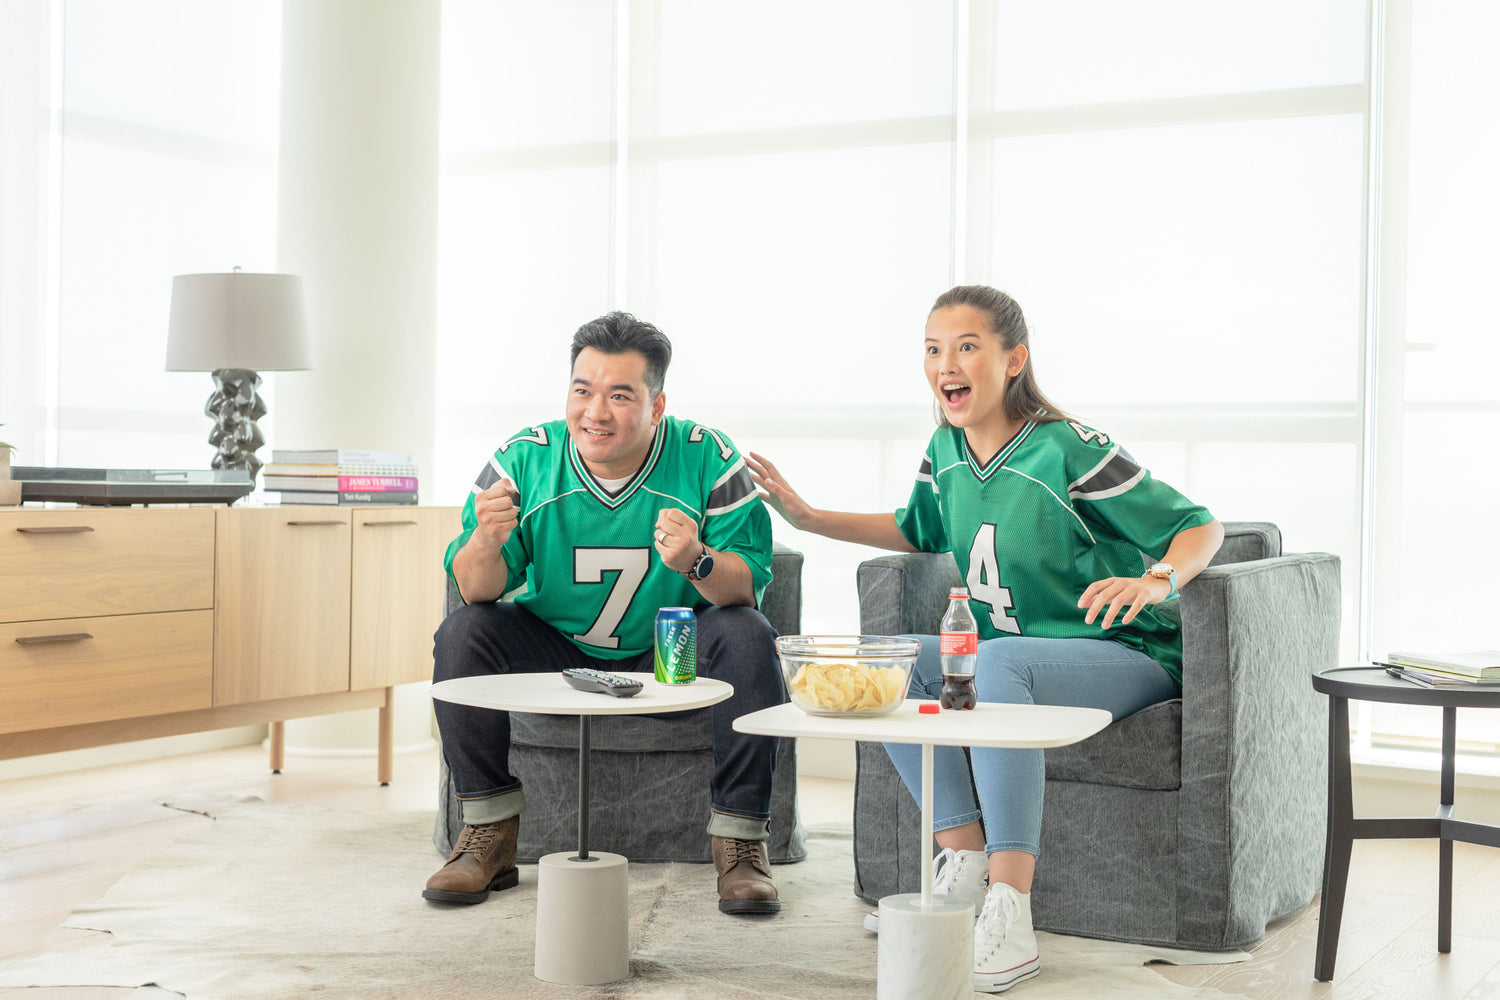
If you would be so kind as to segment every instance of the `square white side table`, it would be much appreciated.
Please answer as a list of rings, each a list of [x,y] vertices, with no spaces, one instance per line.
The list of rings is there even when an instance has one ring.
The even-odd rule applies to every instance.
[[[931,703],[909,699],[888,715],[850,718],[811,715],[791,703],[764,709],[737,719],[732,726],[740,732],[787,737],[808,737],[919,744],[922,749],[922,782],[921,811],[925,845],[932,842],[933,747],[937,745],[1025,748],[1046,748],[1076,743],[1100,731],[1113,720],[1109,712],[1100,709],[1057,706],[1016,705],[981,702],[972,710],[920,714],[916,706]],[[933,899],[931,863],[923,863],[921,893],[893,895],[881,900],[881,929],[878,948],[877,997],[881,1000],[921,996],[938,1000],[969,1000],[973,991],[973,910],[971,904]]]

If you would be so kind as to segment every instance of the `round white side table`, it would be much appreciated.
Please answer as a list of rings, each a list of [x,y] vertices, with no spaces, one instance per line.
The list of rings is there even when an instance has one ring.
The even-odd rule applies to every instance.
[[[471,676],[433,684],[432,697],[449,702],[499,710],[580,717],[579,764],[578,851],[548,854],[538,860],[538,893],[534,976],[544,981],[569,985],[596,985],[625,979],[629,974],[628,921],[628,863],[622,855],[588,851],[590,724],[592,716],[667,713],[707,707],[731,697],[734,688],[726,682],[701,677],[688,685],[659,684],[651,673],[624,674],[643,682],[643,689],[633,697],[619,698],[575,689],[557,672]]]

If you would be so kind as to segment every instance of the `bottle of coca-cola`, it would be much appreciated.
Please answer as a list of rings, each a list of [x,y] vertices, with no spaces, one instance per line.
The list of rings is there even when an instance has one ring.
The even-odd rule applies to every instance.
[[[977,658],[977,625],[969,604],[969,594],[966,588],[956,587],[949,590],[950,604],[941,622],[940,649],[943,684],[939,699],[940,706],[945,709],[965,710],[974,708],[977,702],[974,680]]]

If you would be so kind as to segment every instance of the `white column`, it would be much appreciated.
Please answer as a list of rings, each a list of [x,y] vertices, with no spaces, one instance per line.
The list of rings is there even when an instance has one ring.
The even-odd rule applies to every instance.
[[[50,186],[48,109],[51,102],[50,23],[48,5],[38,2],[0,3],[0,150],[0,425],[0,439],[22,449],[12,462],[19,465],[55,465],[55,455],[47,450],[47,399],[53,388],[42,334],[49,321],[46,293],[49,259],[48,216],[55,192]]]
[[[273,448],[355,448],[412,451],[416,457],[424,501],[431,501],[435,450],[435,362],[438,110],[441,6],[438,0],[295,0],[283,3],[283,36],[277,269],[304,276],[313,344],[313,371],[275,375]],[[287,748],[373,747],[376,736],[374,711],[288,724]],[[397,688],[396,747],[428,739],[430,704],[423,684]]]

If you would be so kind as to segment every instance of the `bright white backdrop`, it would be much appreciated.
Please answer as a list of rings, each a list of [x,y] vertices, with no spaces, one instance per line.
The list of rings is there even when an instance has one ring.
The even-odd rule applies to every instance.
[[[1496,130],[1500,12],[1485,0],[1225,3],[778,0],[749,7],[672,0],[447,0],[444,9],[437,464],[424,472],[424,500],[457,503],[482,458],[514,428],[560,413],[569,332],[606,308],[626,307],[662,325],[679,349],[667,387],[673,411],[725,428],[741,447],[769,453],[814,503],[875,511],[902,504],[932,420],[917,347],[930,300],[956,281],[986,281],[1014,293],[1028,311],[1042,384],[1063,406],[1117,436],[1157,473],[1226,518],[1276,520],[1290,550],[1332,550],[1344,559],[1344,654],[1351,659],[1397,647],[1495,648],[1496,540],[1485,522],[1500,476],[1482,448],[1499,404],[1496,322],[1482,290],[1497,269]],[[191,467],[207,461],[206,377],[161,370],[171,274],[275,264],[280,5],[272,0],[21,0],[0,7],[0,422],[27,462]],[[854,566],[871,552],[794,533],[778,521],[777,537],[807,552],[807,629],[855,628]],[[1365,716],[1361,731],[1430,736],[1434,720],[1407,711]],[[1475,717],[1460,736],[1494,747],[1500,731]]]

